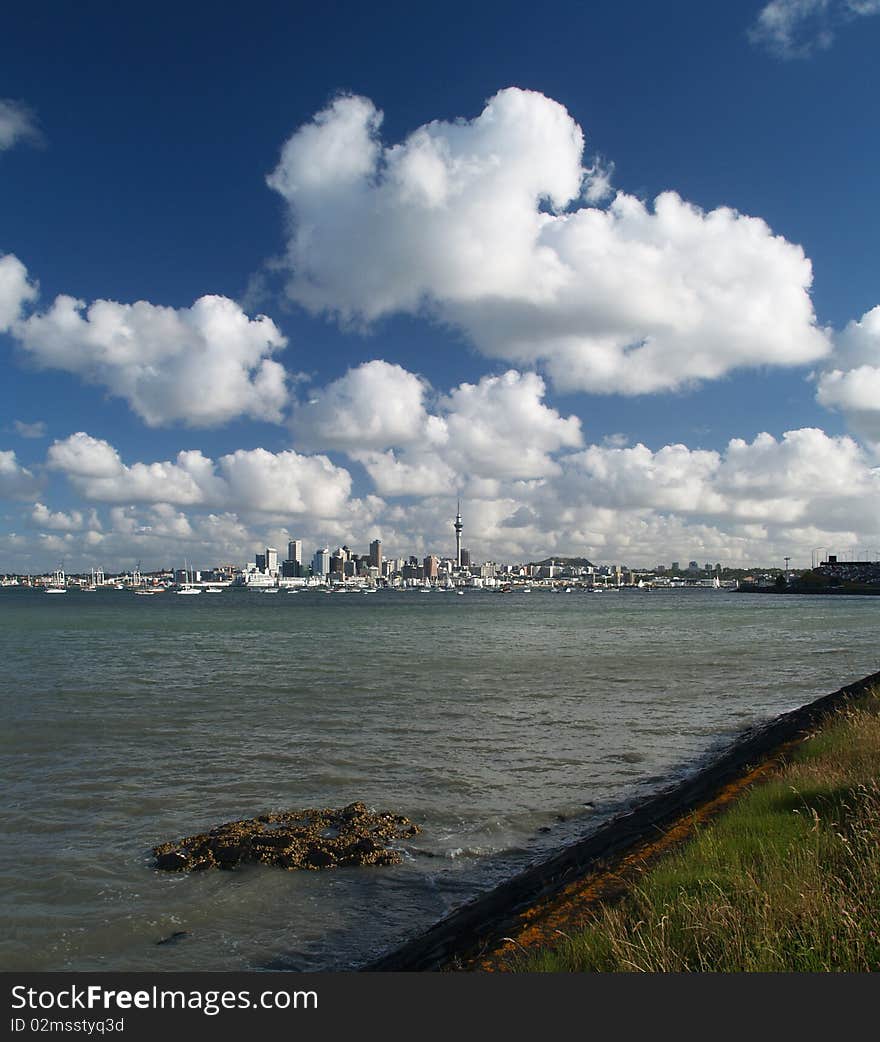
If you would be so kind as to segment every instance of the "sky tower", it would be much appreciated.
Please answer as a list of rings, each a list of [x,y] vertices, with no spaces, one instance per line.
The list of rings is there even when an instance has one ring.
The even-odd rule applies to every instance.
[[[457,568],[461,569],[461,536],[463,525],[460,510],[460,498],[458,501],[457,513],[454,525],[456,544],[456,564]]]

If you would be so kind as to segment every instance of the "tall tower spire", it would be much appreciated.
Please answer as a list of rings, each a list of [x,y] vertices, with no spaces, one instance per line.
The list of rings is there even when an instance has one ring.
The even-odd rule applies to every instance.
[[[454,524],[456,543],[456,564],[457,568],[461,569],[461,535],[463,527],[460,509],[460,497],[458,502],[456,518]]]

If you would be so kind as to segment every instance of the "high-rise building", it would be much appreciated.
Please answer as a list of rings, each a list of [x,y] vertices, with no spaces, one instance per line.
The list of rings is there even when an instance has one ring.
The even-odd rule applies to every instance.
[[[369,552],[369,563],[371,567],[375,567],[381,570],[382,564],[382,545],[381,540],[377,539],[370,543]]]
[[[439,558],[435,555],[432,554],[425,557],[423,562],[424,576],[426,578],[436,579],[438,577],[439,569]]]
[[[302,565],[302,540],[291,540],[288,544],[288,551],[287,560]]]
[[[460,559],[459,564],[461,568],[470,568],[471,564],[471,551],[466,548],[462,548],[460,552]]]
[[[325,576],[329,574],[330,568],[330,553],[329,546],[316,551],[313,557],[312,564],[312,570],[314,575],[319,576]]]
[[[257,553],[255,556],[255,562],[256,570],[260,572],[265,572],[267,566],[265,553]]]
[[[265,552],[266,564],[266,570],[271,574],[277,574],[278,570],[278,553],[277,548],[267,547]]]
[[[463,526],[460,510],[460,500],[458,500],[457,513],[454,525],[456,545],[456,551],[455,558],[457,567],[461,568],[462,564],[461,555],[461,538]]]

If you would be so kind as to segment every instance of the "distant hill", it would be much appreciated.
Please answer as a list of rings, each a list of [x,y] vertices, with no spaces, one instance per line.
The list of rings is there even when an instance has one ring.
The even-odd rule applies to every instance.
[[[554,565],[566,567],[595,567],[592,562],[583,557],[565,557],[556,556],[536,562],[531,562],[532,565],[537,567]]]

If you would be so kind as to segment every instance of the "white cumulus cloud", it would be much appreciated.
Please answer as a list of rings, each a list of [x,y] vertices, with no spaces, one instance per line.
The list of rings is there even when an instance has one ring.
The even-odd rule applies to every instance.
[[[654,452],[641,444],[628,448],[594,446],[569,458],[569,463],[586,473],[590,479],[585,494],[594,505],[627,510],[656,510],[732,526],[751,521],[772,527],[796,525],[820,525],[847,530],[861,523],[860,514],[880,506],[880,469],[872,467],[860,446],[850,437],[833,437],[814,427],[786,432],[780,440],[764,432],[750,442],[737,438],[731,439],[723,452],[692,450],[683,445],[667,445]]]
[[[249,318],[235,302],[222,296],[203,296],[188,308],[161,307],[142,300],[130,305],[102,299],[89,305],[70,296],[59,295],[47,312],[33,314],[12,324],[13,333],[25,353],[39,366],[71,372],[121,398],[151,427],[178,423],[194,427],[216,426],[242,415],[278,423],[287,400],[286,374],[282,365],[270,356],[286,345],[286,340],[269,317]],[[0,309],[4,305],[0,278]]]
[[[19,319],[26,304],[36,299],[38,292],[36,287],[30,282],[25,265],[13,254],[0,255],[0,333],[8,332]]]
[[[732,564],[778,564],[788,555],[800,566],[808,565],[814,546],[840,551],[880,546],[880,470],[856,440],[805,427],[777,437],[765,432],[750,440],[733,438],[719,451],[674,444],[660,446],[601,444],[574,447],[561,441],[551,455],[556,468],[536,478],[467,478],[462,503],[465,526],[464,542],[478,560],[537,560],[552,554],[579,554],[599,562],[651,566],[658,562],[696,558]],[[80,500],[55,510],[42,498],[23,515],[25,532],[39,527],[40,534],[0,536],[0,570],[31,562],[53,567],[60,552],[83,567],[114,562],[181,563],[184,556],[199,568],[222,561],[245,562],[263,545],[284,546],[288,538],[303,538],[307,555],[317,546],[346,544],[364,553],[371,538],[381,538],[388,556],[434,552],[450,554],[454,545],[452,526],[460,474],[441,457],[413,456],[407,448],[386,450],[424,484],[418,493],[390,501],[373,494],[351,499],[349,474],[324,458],[244,449],[213,459],[190,449],[168,461],[125,463],[110,444],[81,433],[52,445],[47,463],[52,471],[65,474]],[[28,480],[12,453],[0,453],[0,476]],[[451,468],[449,487],[437,482],[437,465]],[[95,507],[107,510],[99,520]]]
[[[288,202],[293,224],[288,250],[290,296],[312,312],[334,314],[342,323],[365,323],[396,312],[425,313],[462,329],[483,353],[529,367],[543,364],[559,387],[599,392],[644,393],[679,387],[745,367],[806,364],[828,353],[828,337],[817,326],[809,294],[813,271],[801,248],[774,234],[763,221],[724,207],[706,212],[667,191],[650,204],[619,191],[607,207],[589,206],[608,190],[607,166],[583,167],[584,133],[562,105],[538,93],[511,88],[498,92],[475,120],[426,123],[400,144],[384,147],[379,137],[381,113],[364,97],[342,97],[291,136],[268,183]]]
[[[424,379],[398,366],[377,359],[355,367],[323,389],[314,390],[310,401],[294,409],[293,432],[298,446],[342,450],[365,467],[380,495],[422,496],[463,487],[469,480],[527,480],[559,473],[554,457],[560,450],[580,447],[582,440],[579,418],[562,416],[544,402],[546,387],[540,375],[512,370],[498,376],[484,376],[475,384],[463,383],[445,395],[436,395]]]
[[[115,448],[104,440],[94,438],[84,432],[78,432],[63,440],[54,442],[47,453],[48,468],[64,473],[79,493],[89,501],[105,503],[149,503],[220,508],[248,514],[287,514],[337,518],[350,508],[351,478],[347,470],[333,464],[326,456],[305,456],[292,451],[273,453],[263,449],[239,450],[213,460],[197,450],[179,451],[174,461],[124,463]]]
[[[57,531],[80,531],[84,526],[83,514],[78,511],[65,512],[61,511],[52,512],[47,506],[39,502],[34,505],[32,513],[32,519],[37,526]]]
[[[399,366],[380,360],[371,360],[351,369],[342,377],[319,390],[310,390],[306,401],[295,406],[292,416],[292,430],[298,446],[325,449],[380,449],[390,446],[410,443],[422,436],[426,417],[424,402],[427,386],[421,378]]]
[[[858,320],[851,321],[835,338],[835,351],[824,371],[818,375],[816,398],[823,406],[843,413],[853,431],[875,446],[880,446],[880,306],[876,306]]]

